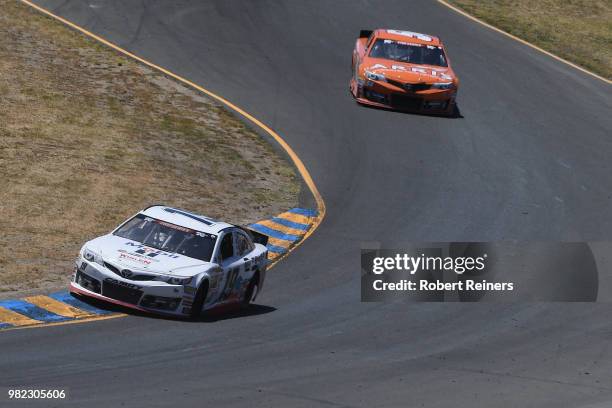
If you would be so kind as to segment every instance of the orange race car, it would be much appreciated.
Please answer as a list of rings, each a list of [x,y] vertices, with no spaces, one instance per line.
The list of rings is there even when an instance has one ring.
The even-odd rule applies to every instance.
[[[434,36],[407,31],[384,29],[378,29],[374,31],[362,30],[355,46],[352,59],[352,77],[350,83],[350,90],[356,101],[362,104],[403,111],[451,115],[456,115],[456,98],[459,81],[453,71],[440,39]]]

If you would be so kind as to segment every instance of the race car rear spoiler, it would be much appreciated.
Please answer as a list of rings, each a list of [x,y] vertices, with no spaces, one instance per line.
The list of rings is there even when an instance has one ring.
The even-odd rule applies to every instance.
[[[246,232],[252,237],[253,241],[253,242],[261,244],[265,246],[267,245],[269,237],[266,235],[253,230],[247,227],[243,226],[239,227],[244,230]]]
[[[372,30],[360,30],[359,38],[369,38],[370,36],[373,32]]]

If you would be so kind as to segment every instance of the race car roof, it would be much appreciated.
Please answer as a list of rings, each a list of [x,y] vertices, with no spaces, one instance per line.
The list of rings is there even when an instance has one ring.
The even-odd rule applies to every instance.
[[[233,225],[223,222],[217,221],[205,216],[196,214],[185,210],[161,205],[155,205],[142,210],[141,213],[147,216],[180,226],[207,233],[213,234],[217,234],[222,230],[229,227],[233,227]]]
[[[377,38],[386,39],[402,42],[409,42],[418,44],[422,44],[436,46],[440,46],[441,42],[439,38],[432,35],[413,32],[404,30],[386,29],[377,29],[375,32]]]

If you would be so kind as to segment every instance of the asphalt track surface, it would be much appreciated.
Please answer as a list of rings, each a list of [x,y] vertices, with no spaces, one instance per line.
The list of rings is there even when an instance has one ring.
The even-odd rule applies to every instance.
[[[541,240],[550,241],[609,240],[612,236],[612,101],[610,86],[471,21],[432,1],[100,1],[41,1],[37,3],[90,30],[229,99],[278,131],[304,160],[327,204],[327,216],[317,232],[286,260],[273,268],[255,314],[190,323],[136,316],[86,324],[7,332],[0,335],[0,386],[67,388],[71,397],[54,405],[82,407],[136,406],[311,407],[608,407],[612,405],[612,304],[527,303],[359,303],[359,250],[364,241],[391,248],[409,241]],[[348,92],[351,50],[359,28],[392,27],[441,35],[462,83],[458,103],[463,118],[447,119],[389,112],[356,106]]]

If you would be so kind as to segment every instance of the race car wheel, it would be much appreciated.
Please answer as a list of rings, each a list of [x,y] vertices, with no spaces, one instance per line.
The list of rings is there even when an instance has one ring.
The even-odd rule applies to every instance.
[[[246,307],[247,306],[248,306],[253,298],[253,296],[256,292],[257,287],[258,289],[259,279],[259,274],[260,273],[256,272],[249,282],[248,286],[243,299],[242,301],[242,305]]]
[[[200,285],[197,291],[192,307],[190,314],[190,319],[196,319],[200,317],[202,310],[207,294],[209,286],[208,280],[204,280]]]

